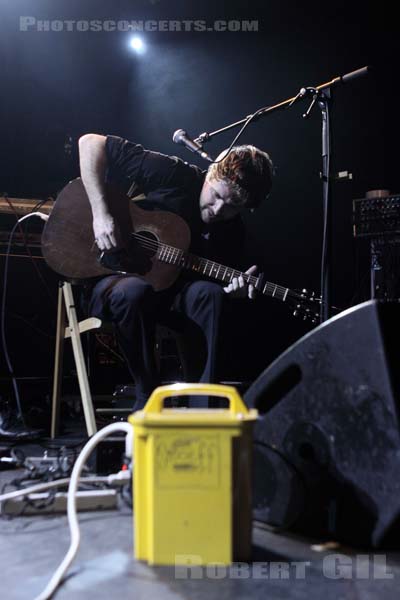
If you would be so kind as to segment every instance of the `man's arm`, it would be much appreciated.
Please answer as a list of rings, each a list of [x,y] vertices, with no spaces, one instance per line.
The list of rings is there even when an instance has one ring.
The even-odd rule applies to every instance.
[[[98,134],[86,134],[79,139],[79,146],[80,168],[82,181],[85,187],[91,205],[93,217],[93,227],[96,243],[100,250],[107,250],[117,246],[117,235],[116,226],[107,204],[105,189],[105,177],[107,166],[106,143],[106,137]]]

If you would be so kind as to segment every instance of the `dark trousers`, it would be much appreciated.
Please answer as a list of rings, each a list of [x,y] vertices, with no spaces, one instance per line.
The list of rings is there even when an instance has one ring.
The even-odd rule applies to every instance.
[[[152,391],[159,383],[159,376],[156,364],[154,350],[156,324],[164,322],[172,307],[183,315],[200,329],[205,339],[206,355],[203,371],[200,377],[200,382],[215,382],[217,347],[224,294],[221,285],[206,281],[198,281],[177,286],[161,292],[155,292],[148,283],[134,276],[123,276],[113,275],[100,280],[93,288],[89,304],[89,315],[114,323],[120,346],[136,385],[136,401],[135,408],[142,408]]]

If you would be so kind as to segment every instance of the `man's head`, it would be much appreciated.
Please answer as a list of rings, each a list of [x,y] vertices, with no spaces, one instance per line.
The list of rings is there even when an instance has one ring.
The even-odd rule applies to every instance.
[[[251,145],[235,146],[224,159],[211,165],[208,170],[200,196],[200,209],[203,222],[211,223],[231,219],[245,208],[256,208],[271,191],[273,166],[268,154]],[[217,161],[225,155],[226,150],[218,156]]]

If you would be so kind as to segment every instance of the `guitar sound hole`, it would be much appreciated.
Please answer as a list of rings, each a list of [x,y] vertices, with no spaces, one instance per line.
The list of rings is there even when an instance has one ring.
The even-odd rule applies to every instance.
[[[157,237],[152,232],[145,230],[137,230],[132,235],[132,241],[134,246],[139,246],[140,249],[147,258],[152,258],[156,254],[159,242]]]

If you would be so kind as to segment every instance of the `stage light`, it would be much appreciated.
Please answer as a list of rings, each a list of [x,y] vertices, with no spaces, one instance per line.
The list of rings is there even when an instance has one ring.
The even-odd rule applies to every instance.
[[[146,48],[142,38],[141,38],[137,36],[133,36],[130,41],[130,47],[134,50],[139,54],[141,54],[145,52]]]

